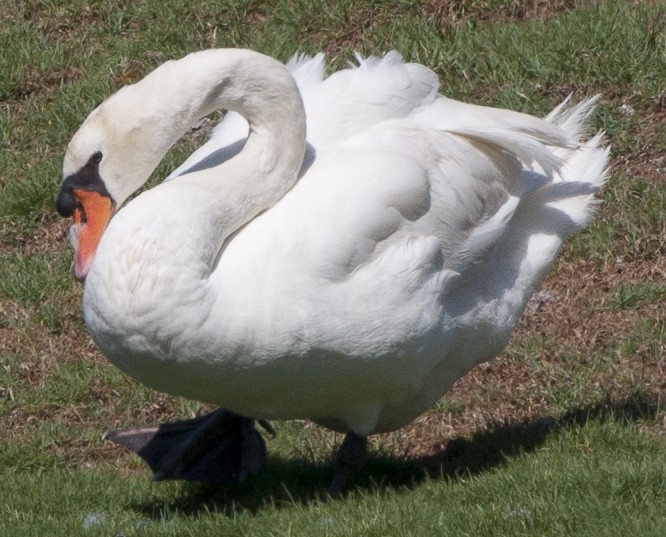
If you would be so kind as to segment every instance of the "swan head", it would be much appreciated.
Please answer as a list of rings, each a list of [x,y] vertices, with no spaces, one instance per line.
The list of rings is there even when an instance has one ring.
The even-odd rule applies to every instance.
[[[63,217],[72,217],[73,223],[70,229],[70,241],[75,252],[74,259],[74,271],[76,279],[83,281],[92,263],[97,246],[116,206],[114,200],[100,176],[99,169],[104,154],[100,151],[95,151],[84,165],[76,172],[66,175],[56,200],[56,208]]]
[[[92,112],[78,130],[68,145],[63,164],[63,182],[54,204],[61,216],[74,219],[70,231],[70,238],[74,251],[74,275],[79,281],[83,281],[92,263],[98,244],[115,210],[136,190],[145,182],[160,159],[161,155],[150,158],[151,148],[146,146],[148,137],[136,115],[124,103],[124,93],[121,89]]]

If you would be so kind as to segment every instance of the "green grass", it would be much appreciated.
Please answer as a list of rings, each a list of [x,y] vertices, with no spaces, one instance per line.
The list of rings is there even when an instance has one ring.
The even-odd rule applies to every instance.
[[[660,536],[666,534],[665,288],[666,124],[663,108],[666,74],[666,5],[658,2],[519,2],[515,0],[474,0],[469,2],[276,0],[103,2],[28,0],[0,9],[0,401],[0,534],[16,536],[205,535],[503,535]],[[201,412],[199,403],[171,398],[134,384],[104,361],[86,336],[79,309],[81,289],[73,280],[66,227],[52,208],[67,142],[91,109],[119,86],[137,80],[163,61],[209,46],[253,48],[286,61],[293,53],[325,50],[332,69],[350,62],[353,50],[378,55],[393,49],[436,70],[447,96],[544,115],[571,91],[576,98],[602,93],[593,128],[605,130],[612,148],[612,174],[595,222],[569,241],[544,288],[554,297],[527,314],[506,354],[467,376],[417,424],[374,440],[374,453],[346,496],[333,500],[324,496],[332,471],[329,458],[340,438],[300,423],[277,424],[278,437],[267,439],[271,459],[267,473],[241,486],[229,488],[153,482],[139,460],[99,440],[101,430]],[[167,174],[201,139],[177,145],[155,173],[155,181]]]
[[[660,536],[666,526],[666,469],[662,443],[648,434],[634,434],[619,416],[608,416],[590,421],[571,419],[550,431],[531,427],[489,432],[471,440],[450,457],[462,461],[442,463],[440,473],[427,476],[401,462],[375,458],[367,464],[376,472],[391,465],[402,467],[402,478],[378,484],[367,480],[341,501],[325,501],[314,484],[325,482],[329,472],[322,466],[276,459],[271,460],[271,471],[251,484],[224,490],[193,484],[152,484],[146,479],[126,479],[117,475],[111,467],[81,468],[65,472],[54,465],[39,472],[25,473],[11,484],[13,493],[0,509],[0,528],[13,535],[198,535],[324,535],[328,536],[435,535],[631,535]],[[514,450],[506,456],[502,449]]]
[[[611,299],[613,305],[620,309],[632,309],[643,303],[648,302],[656,301],[665,296],[666,296],[666,284],[662,283],[648,282],[634,286],[622,286]]]

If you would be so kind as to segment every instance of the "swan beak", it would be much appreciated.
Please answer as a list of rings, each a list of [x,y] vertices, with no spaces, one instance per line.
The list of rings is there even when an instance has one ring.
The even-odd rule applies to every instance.
[[[97,247],[114,211],[114,204],[112,199],[108,196],[99,192],[79,189],[73,189],[73,194],[76,204],[73,214],[74,225],[70,228],[70,241],[75,251],[74,256],[74,274],[77,280],[82,281],[84,280],[91,266]]]

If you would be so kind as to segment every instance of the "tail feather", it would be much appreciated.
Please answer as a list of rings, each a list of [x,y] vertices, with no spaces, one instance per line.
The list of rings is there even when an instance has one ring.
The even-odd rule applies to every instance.
[[[494,130],[484,133],[479,130],[479,137],[487,141],[491,141],[517,156],[527,167],[511,187],[511,196],[497,213],[473,232],[448,262],[455,267],[461,258],[469,262],[481,259],[491,247],[504,253],[485,257],[495,259],[512,255],[503,249],[508,245],[527,243],[527,236],[539,234],[543,253],[533,258],[541,260],[536,265],[547,266],[551,263],[562,241],[571,233],[584,227],[592,218],[600,202],[595,196],[602,188],[608,177],[609,148],[603,146],[604,135],[600,132],[585,142],[581,142],[598,97],[585,100],[572,107],[567,107],[569,97],[545,118],[549,123],[558,128],[570,143],[568,147],[546,145],[542,140],[531,138],[526,134]],[[529,166],[528,158],[536,162],[537,166]],[[508,235],[514,236],[511,240],[506,239]]]
[[[600,201],[594,196],[602,189],[608,178],[608,164],[610,148],[601,146],[603,139],[603,133],[599,133],[583,145],[579,150],[572,153],[558,174],[555,181],[543,187],[541,195],[544,204],[557,209],[566,214],[574,225],[572,231],[582,228],[591,220]]]
[[[571,137],[577,140],[582,136],[589,134],[589,119],[594,111],[600,96],[599,94],[583,100],[575,105],[570,107],[567,106],[572,98],[571,94],[546,116],[545,120],[559,127]]]

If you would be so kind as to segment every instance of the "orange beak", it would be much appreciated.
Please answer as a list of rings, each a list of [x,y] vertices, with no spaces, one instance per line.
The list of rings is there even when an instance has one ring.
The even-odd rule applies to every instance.
[[[106,227],[114,211],[114,204],[111,198],[98,192],[79,189],[74,189],[73,193],[76,204],[73,215],[74,224],[70,230],[70,240],[75,250],[74,259],[74,269],[75,277],[80,281],[84,280],[92,264],[96,250]]]

